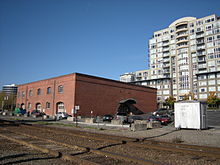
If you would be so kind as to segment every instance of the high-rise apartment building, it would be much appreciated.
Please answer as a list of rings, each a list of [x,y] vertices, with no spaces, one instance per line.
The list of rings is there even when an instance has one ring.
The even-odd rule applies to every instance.
[[[154,32],[153,36],[149,41],[149,70],[142,71],[148,75],[147,78],[138,76],[139,71],[133,73],[133,83],[143,85],[145,85],[157,88],[157,96],[158,102],[164,102],[165,99],[171,95],[175,97],[177,100],[181,100],[185,94],[193,93],[196,98],[200,100],[206,100],[208,96],[209,92],[215,92],[220,98],[220,17],[213,15],[201,18],[189,17],[181,18],[175,21],[167,28]]]
[[[6,93],[7,95],[14,94],[16,95],[17,93],[17,86],[15,84],[11,84],[9,85],[3,85],[2,90],[2,92]]]

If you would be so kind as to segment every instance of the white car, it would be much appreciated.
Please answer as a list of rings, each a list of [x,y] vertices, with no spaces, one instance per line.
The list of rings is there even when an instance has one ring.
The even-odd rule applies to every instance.
[[[57,119],[59,120],[63,119],[67,119],[67,118],[69,115],[65,112],[58,112],[56,115]]]

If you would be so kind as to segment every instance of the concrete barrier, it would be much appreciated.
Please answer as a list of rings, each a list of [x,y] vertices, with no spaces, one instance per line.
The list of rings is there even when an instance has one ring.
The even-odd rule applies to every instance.
[[[111,120],[111,124],[116,125],[123,125],[123,121],[121,120],[113,120],[115,119]]]
[[[148,124],[147,123],[145,124],[133,124],[135,123],[131,124],[131,131],[138,131],[147,130],[148,128]]]
[[[67,121],[74,121],[74,117],[67,117]]]
[[[151,128],[161,128],[161,123],[158,121],[151,121],[153,122],[148,122],[147,124],[148,126],[146,127]]]
[[[43,115],[43,119],[46,119],[50,117],[47,115]]]
[[[95,123],[95,118],[85,118],[85,123]]]
[[[134,120],[134,124],[147,124],[149,122],[146,120]]]
[[[132,124],[131,125],[131,131],[140,131],[150,129],[156,128],[160,128],[161,126],[160,122],[156,121],[151,122],[145,121],[137,121]]]

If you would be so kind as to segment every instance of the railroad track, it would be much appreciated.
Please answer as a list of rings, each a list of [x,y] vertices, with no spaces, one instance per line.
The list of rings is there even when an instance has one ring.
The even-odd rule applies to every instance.
[[[55,128],[42,127],[36,126],[24,125],[20,125],[21,128],[32,129],[48,132],[59,135],[62,134],[67,136],[71,136],[78,137],[89,140],[93,140],[101,142],[105,141],[111,143],[118,144],[124,147],[124,146],[131,147],[144,150],[144,149],[153,150],[163,151],[175,153],[177,152],[180,153],[202,157],[211,157],[216,159],[220,159],[220,148],[198,146],[181,144],[175,144],[164,142],[157,142],[148,140],[127,138],[123,137],[109,136],[106,139],[106,135],[99,135],[92,133],[87,133],[80,131],[70,131],[62,130]],[[88,153],[92,153],[98,155],[102,155],[105,157],[107,156],[113,159],[115,159],[132,162],[136,164],[161,164],[160,162],[149,160],[139,158],[125,155],[118,154],[106,151],[101,151],[101,149],[106,147],[104,147],[94,148],[81,146],[77,146],[69,145],[71,149],[71,147],[80,149],[81,152]],[[68,147],[68,144],[67,144],[49,140],[50,139],[41,138],[41,140],[45,142],[45,141],[53,143],[57,145],[65,146]],[[23,136],[27,136],[31,138],[40,139],[40,137],[23,134]],[[62,157],[70,160],[74,158],[71,157],[71,159],[67,156]],[[13,124],[18,126],[18,122],[13,122]],[[4,122],[8,122],[10,121],[6,121]],[[16,133],[19,134],[19,132]],[[81,164],[83,164],[82,161]],[[78,159],[77,162],[79,161]],[[92,162],[95,163],[97,162]]]
[[[79,131],[74,131],[68,132],[61,130],[63,131],[60,130],[62,133],[71,136],[75,136],[83,138],[96,140],[101,141],[107,141],[111,143],[120,143],[129,145],[133,147],[137,147],[149,149],[153,149],[167,151],[173,152],[186,153],[195,155],[211,157],[220,158],[220,148],[214,147],[200,146],[192,145],[180,144],[165,142],[160,142],[147,140],[141,139],[128,138],[124,137],[112,136],[110,136],[115,138],[106,138],[106,135],[103,136],[99,134],[99,136],[98,136],[93,133],[86,133],[87,135],[86,134],[85,136],[85,132]],[[37,127],[33,126],[37,129],[44,129],[51,132],[55,132],[56,133],[58,129],[53,130],[53,129],[46,127]],[[30,126],[26,126],[24,127],[28,127]]]
[[[125,155],[106,151],[102,151],[99,147],[98,149],[89,147],[75,145],[71,145],[69,144],[56,141],[45,138],[40,137],[31,135],[30,134],[22,133],[19,131],[11,130],[11,127],[0,128],[0,137],[4,138],[19,144],[27,146],[40,151],[62,159],[71,161],[78,164],[86,164],[90,165],[103,164],[129,164],[158,165],[162,165],[161,163],[154,161],[143,159],[138,158]]]

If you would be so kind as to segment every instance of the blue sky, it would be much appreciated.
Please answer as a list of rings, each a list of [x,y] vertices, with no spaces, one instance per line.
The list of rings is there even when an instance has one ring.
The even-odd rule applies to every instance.
[[[191,16],[199,18],[213,14],[220,15],[220,0],[190,0],[181,1],[171,0],[167,1],[163,0],[0,0],[0,55],[1,59],[0,82],[0,87],[4,84],[20,84],[76,72],[117,80],[122,73],[140,70],[147,69],[148,41],[151,37],[154,31],[160,30],[167,27],[175,20],[187,16]]]

